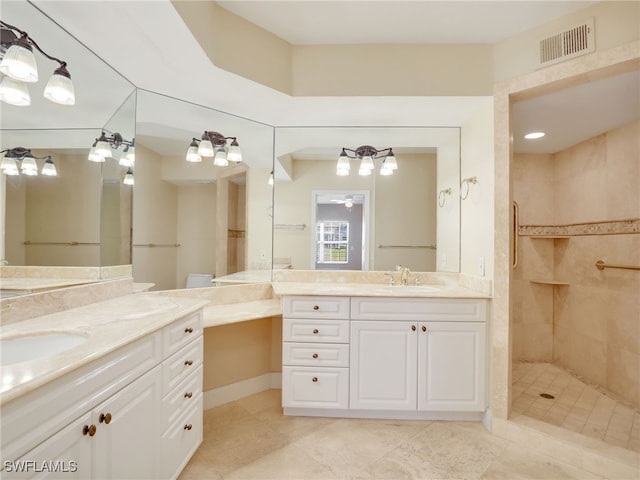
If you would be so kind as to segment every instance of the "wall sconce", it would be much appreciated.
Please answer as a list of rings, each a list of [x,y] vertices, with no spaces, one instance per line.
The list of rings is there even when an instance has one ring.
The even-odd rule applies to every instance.
[[[446,196],[452,194],[452,190],[451,188],[447,188],[440,191],[438,197],[438,204],[440,208],[444,207],[444,206],[446,202]]]
[[[193,138],[186,155],[186,160],[190,162],[201,162],[203,157],[214,157],[213,164],[217,166],[228,166],[229,162],[233,162],[237,163],[242,161],[242,154],[238,143],[236,137],[226,137],[217,132],[211,131],[205,131],[200,139]],[[231,140],[230,144],[227,148],[227,140]]]
[[[38,166],[36,160],[45,160],[40,173],[46,176],[57,176],[57,170],[50,156],[37,157],[32,154],[31,150],[21,147],[17,147],[12,149],[7,149],[0,152],[4,154],[0,166],[0,170],[3,174],[11,176],[19,175],[21,173],[28,176],[38,176]],[[19,170],[17,162],[22,162]]]
[[[108,136],[102,130],[100,137],[96,138],[88,155],[88,160],[95,162],[104,162],[108,158],[113,158],[113,150],[125,146],[119,159],[119,165],[126,167],[133,167],[135,164],[135,139],[128,141],[123,138],[122,135],[116,132]]]
[[[338,160],[336,174],[339,176],[348,176],[350,169],[350,159],[360,159],[360,164],[358,174],[362,176],[369,176],[375,168],[374,160],[383,158],[380,170],[380,175],[387,176],[392,175],[397,168],[397,162],[394,154],[392,148],[388,148],[379,150],[372,146],[364,145],[354,150],[343,147]]]
[[[477,184],[478,182],[477,177],[473,176],[474,177],[469,177],[462,180],[461,183],[460,195],[462,200],[465,200],[468,196],[471,183],[472,184]]]
[[[0,100],[12,105],[21,106],[27,106],[31,104],[31,100],[27,84],[38,82],[37,64],[33,51],[33,46],[47,59],[58,62],[59,66],[50,78],[44,90],[43,96],[52,102],[64,105],[75,105],[75,93],[73,84],[65,62],[48,54],[25,32],[0,20],[0,54],[4,53],[0,66],[0,71],[4,76],[0,84]]]

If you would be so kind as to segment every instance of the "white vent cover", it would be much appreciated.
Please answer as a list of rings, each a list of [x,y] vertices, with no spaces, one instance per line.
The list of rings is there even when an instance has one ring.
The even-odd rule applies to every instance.
[[[547,37],[539,41],[540,62],[538,67],[544,67],[595,51],[594,18],[590,19],[575,26],[554,35]]]

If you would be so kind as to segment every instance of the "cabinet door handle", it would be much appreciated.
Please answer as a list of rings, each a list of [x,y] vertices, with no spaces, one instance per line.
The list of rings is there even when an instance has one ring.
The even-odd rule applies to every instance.
[[[97,430],[95,425],[92,424],[91,426],[85,425],[83,427],[82,433],[85,437],[87,434],[92,437],[95,435],[96,431]]]
[[[192,428],[192,424],[185,424],[184,426],[184,430],[191,430]]]
[[[315,359],[319,358],[318,357],[318,354],[316,353],[315,353],[311,356]]]
[[[314,305],[313,307],[313,311],[314,309],[315,311],[319,310],[319,306],[318,305]]]
[[[193,396],[192,392],[188,392],[184,394],[184,397],[187,398],[192,398],[192,394]]]
[[[319,330],[318,329],[314,329],[313,332],[313,334],[318,334],[319,332]]]
[[[106,413],[106,414],[101,413],[99,417],[99,422],[102,423],[108,424],[110,423],[112,419],[112,415],[110,413]]]
[[[427,331],[427,327],[423,325],[421,328],[423,332],[426,332]]]
[[[185,328],[185,333],[189,333],[187,334],[193,333],[193,328],[189,327],[187,328]]]
[[[318,382],[318,378],[317,377],[313,377],[312,380],[312,382],[316,383]]]
[[[183,363],[185,364],[183,365],[190,366],[193,364],[193,360],[187,360]]]
[[[412,331],[416,331],[416,326],[414,325],[411,326]]]

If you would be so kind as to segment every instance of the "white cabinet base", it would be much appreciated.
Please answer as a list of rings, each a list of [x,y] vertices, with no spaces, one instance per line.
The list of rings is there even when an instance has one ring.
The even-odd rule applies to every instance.
[[[373,410],[343,409],[309,408],[289,407],[284,407],[283,412],[285,416],[309,416],[343,418],[393,419],[402,420],[430,420],[453,421],[483,421],[485,416],[485,412],[455,412],[449,411],[445,412],[425,411],[389,410]]]

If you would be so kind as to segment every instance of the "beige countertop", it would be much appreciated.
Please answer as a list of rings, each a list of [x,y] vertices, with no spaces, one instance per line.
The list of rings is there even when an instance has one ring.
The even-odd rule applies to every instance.
[[[97,282],[101,280],[94,280],[86,278],[43,278],[21,277],[12,277],[10,278],[0,278],[0,289],[7,290],[19,290],[27,292],[32,292],[40,290],[44,290]]]
[[[1,366],[0,405],[8,402],[130,343],[204,307],[208,302],[198,299],[136,295],[132,294],[55,313],[13,323],[0,327],[0,340],[49,333],[76,333],[87,337],[86,341],[63,352],[29,361]]]
[[[452,298],[491,298],[491,296],[456,284],[426,285],[416,286],[412,285],[404,286],[393,286],[381,284],[348,283],[300,282],[272,282],[274,294],[281,296],[290,295],[362,296],[395,297]]]

